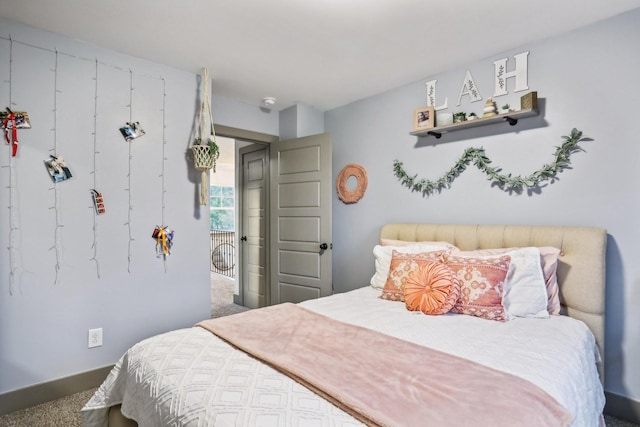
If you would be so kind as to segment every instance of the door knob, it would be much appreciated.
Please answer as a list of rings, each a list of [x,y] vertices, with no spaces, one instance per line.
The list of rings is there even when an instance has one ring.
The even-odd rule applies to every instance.
[[[245,236],[243,236],[239,239],[242,241],[247,241],[247,237]]]
[[[324,251],[328,249],[329,247],[327,243],[324,243],[320,244],[320,249],[319,253],[321,256],[324,252]]]

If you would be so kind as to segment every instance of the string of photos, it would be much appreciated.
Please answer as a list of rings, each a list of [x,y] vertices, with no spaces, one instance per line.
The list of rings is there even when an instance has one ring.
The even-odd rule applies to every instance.
[[[167,270],[167,256],[170,255],[175,232],[166,226],[156,226],[151,236],[156,240],[156,256],[163,259],[164,263],[165,273]],[[163,91],[164,95],[163,100],[163,106],[162,110],[163,116],[162,138],[163,142],[162,157],[162,170],[161,174],[162,182],[162,193],[161,197],[162,209],[161,220],[164,225],[165,217],[165,195],[166,191],[165,182],[165,161],[167,160],[165,155],[166,139],[165,131],[166,127],[165,123],[166,117],[166,83],[163,78]]]
[[[43,161],[46,169],[53,183],[53,187],[50,188],[54,195],[54,204],[50,208],[54,213],[55,222],[54,231],[54,240],[53,245],[49,250],[55,250],[55,260],[56,258],[54,284],[59,285],[60,281],[62,262],[62,229],[64,225],[61,220],[60,204],[60,196],[57,184],[71,178],[72,176],[71,172],[63,158],[57,154],[57,126],[58,122],[57,117],[58,95],[61,91],[58,88],[58,53],[56,49],[54,67],[51,71],[54,73],[53,114],[53,128],[51,129],[53,133],[53,146],[49,150],[50,154],[49,158]]]
[[[6,112],[0,112],[0,122],[2,125],[5,140],[11,149],[8,165],[1,166],[9,169],[8,179],[9,199],[9,235],[8,240],[9,262],[9,291],[12,296],[16,291],[16,279],[20,272],[19,260],[21,259],[20,254],[17,249],[18,245],[20,229],[19,217],[18,190],[15,184],[17,181],[15,161],[18,151],[18,129],[31,129],[31,124],[27,112],[23,111],[13,111],[15,103],[13,101],[13,74],[14,42],[13,38],[9,37],[9,68],[8,89],[9,107],[6,108]]]
[[[96,217],[106,213],[103,194],[96,189],[98,183],[96,178],[98,149],[98,71],[100,65],[129,73],[129,121],[119,129],[126,142],[130,142],[146,134],[139,122],[133,121],[133,71],[103,62],[95,58],[86,58],[31,44],[0,36],[0,39],[9,41],[8,92],[9,105],[5,111],[0,111],[0,126],[5,140],[11,152],[8,163],[0,167],[9,169],[8,179],[9,201],[9,236],[8,240],[9,260],[9,293],[14,296],[16,289],[16,282],[21,270],[20,262],[22,255],[19,250],[20,218],[19,202],[16,174],[16,160],[18,156],[19,134],[23,129],[28,129],[32,127],[29,115],[26,111],[17,111],[13,97],[14,73],[14,45],[18,44],[23,46],[54,53],[54,66],[50,71],[54,72],[52,145],[48,150],[50,154],[43,162],[47,173],[53,184],[50,188],[53,193],[53,204],[48,208],[54,212],[55,223],[53,243],[49,250],[55,251],[55,284],[60,283],[62,264],[62,230],[64,226],[61,216],[59,191],[58,184],[66,181],[74,177],[65,159],[58,152],[58,95],[63,92],[59,88],[59,54],[79,60],[93,62],[95,66],[94,82],[93,151],[93,167],[90,172],[93,176],[93,188],[89,191],[93,202],[91,208],[95,210],[93,229],[94,236],[92,261],[96,263],[97,274],[100,279],[100,271],[98,259],[98,225]],[[163,87],[162,116],[162,172],[160,176],[162,180],[162,220],[164,223],[165,197],[166,189],[165,185],[166,139],[166,81],[160,76]],[[131,225],[132,198],[131,171],[132,151],[129,143],[129,157],[128,186],[125,190],[129,196],[129,209],[127,223],[129,234],[128,269],[130,273],[131,255],[131,244],[133,240]],[[164,254],[168,255],[172,243],[174,232],[166,227],[162,227],[161,247]],[[136,74],[136,76],[157,78],[159,77],[143,74]]]
[[[213,168],[214,174],[216,170],[216,163],[220,155],[219,148],[216,142],[213,116],[209,94],[209,78],[208,69],[205,67],[203,71],[202,83],[202,101],[200,110],[197,118],[196,137],[193,142],[192,149],[195,169],[201,170],[200,204],[204,206],[208,205],[208,186],[207,171]],[[207,130],[207,119],[209,122],[209,127]]]
[[[97,130],[98,124],[98,80],[99,64],[96,58],[95,64],[94,81],[94,101],[93,124],[93,129],[92,133],[93,139],[93,163],[90,173],[93,177],[93,188],[90,193],[92,198],[93,204],[92,208],[95,210],[96,215],[93,216],[93,244],[92,242],[93,255],[89,260],[94,262],[96,266],[96,273],[98,278],[100,278],[100,265],[98,257],[98,221],[97,216],[106,213],[106,210],[102,193],[96,190],[98,182],[97,177],[97,157],[99,153],[98,148]]]
[[[579,146],[580,142],[591,140],[582,136],[582,132],[574,128],[568,136],[562,136],[563,144],[555,150],[553,163],[546,164],[538,170],[527,176],[512,176],[512,174],[501,174],[502,168],[489,166],[493,162],[486,156],[484,148],[467,148],[463,154],[450,170],[437,180],[418,179],[418,175],[410,175],[403,167],[403,163],[397,160],[394,161],[394,173],[402,185],[414,192],[422,193],[423,197],[450,187],[451,183],[472,163],[480,170],[486,174],[489,180],[501,190],[520,193],[525,187],[529,190],[539,187],[546,181],[554,182],[558,174],[564,170],[570,168],[570,156],[577,151],[585,151]]]

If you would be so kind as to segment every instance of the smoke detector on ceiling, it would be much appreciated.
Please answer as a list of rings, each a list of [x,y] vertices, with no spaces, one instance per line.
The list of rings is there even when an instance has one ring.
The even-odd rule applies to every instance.
[[[276,99],[273,97],[266,97],[262,100],[262,104],[266,107],[269,108],[273,106],[276,102]]]

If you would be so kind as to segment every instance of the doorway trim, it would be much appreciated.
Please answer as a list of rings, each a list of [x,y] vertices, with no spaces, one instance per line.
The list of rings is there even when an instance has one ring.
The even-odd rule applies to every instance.
[[[279,141],[280,138],[278,136],[231,127],[223,125],[215,124],[216,135],[232,138],[249,142],[268,144]]]
[[[236,216],[236,233],[239,233],[243,226],[242,221],[242,182],[243,171],[239,145],[239,141],[252,143],[267,146],[280,140],[279,136],[247,130],[218,124],[214,124],[215,128],[216,134],[223,137],[233,138],[236,142],[235,146],[236,156],[236,169],[235,173],[236,185],[236,206],[238,212]],[[238,268],[237,282],[238,284],[238,294],[234,294],[234,303],[240,305],[244,305],[243,285],[242,268]],[[236,265],[241,266],[242,263],[239,257],[242,251],[236,249]],[[267,235],[269,235],[269,227],[267,223]],[[268,249],[267,251],[267,259],[269,259]],[[269,281],[268,286],[270,286],[270,276]]]

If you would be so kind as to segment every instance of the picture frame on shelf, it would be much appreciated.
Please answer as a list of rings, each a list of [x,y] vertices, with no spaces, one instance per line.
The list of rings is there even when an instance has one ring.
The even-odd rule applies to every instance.
[[[413,128],[414,131],[420,131],[428,129],[434,128],[435,124],[435,110],[434,106],[427,106],[414,109]]]

